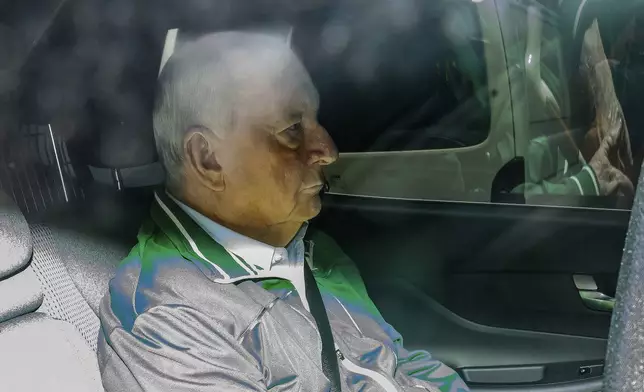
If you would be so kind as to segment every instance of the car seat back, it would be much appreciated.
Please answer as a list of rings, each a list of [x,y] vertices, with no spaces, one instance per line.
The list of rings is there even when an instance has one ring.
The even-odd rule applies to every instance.
[[[95,354],[87,345],[78,330],[71,324],[55,319],[36,311],[42,304],[43,294],[37,274],[30,264],[33,252],[31,232],[24,217],[15,203],[6,195],[0,192],[0,252],[3,256],[0,260],[0,378],[3,390],[24,392],[77,391],[103,391]]]

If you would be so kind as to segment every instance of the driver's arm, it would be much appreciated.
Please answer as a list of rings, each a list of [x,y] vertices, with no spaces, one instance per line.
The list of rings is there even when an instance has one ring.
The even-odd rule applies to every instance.
[[[575,175],[571,175],[558,181],[550,181],[546,179],[536,183],[526,183],[519,186],[513,190],[513,193],[522,193],[528,198],[532,196],[541,195],[568,195],[595,196],[599,195],[598,182],[596,176],[591,167],[587,165],[583,165],[579,171]]]
[[[573,163],[564,156],[557,143],[548,137],[543,136],[532,139],[526,151],[525,162],[526,168],[525,172],[526,182],[513,189],[513,193],[522,193],[528,200],[531,196],[544,195],[563,195],[596,196],[600,194],[600,185],[596,174],[591,165],[586,163],[580,153]]]
[[[179,306],[156,306],[138,315],[130,332],[121,327],[115,328],[106,335],[106,341],[111,349],[106,350],[101,365],[103,382],[106,392],[125,391],[211,392],[216,391],[249,392],[266,391],[261,372],[258,368],[257,363],[232,335],[222,328],[217,328],[217,323],[206,315],[192,308],[178,305]]]

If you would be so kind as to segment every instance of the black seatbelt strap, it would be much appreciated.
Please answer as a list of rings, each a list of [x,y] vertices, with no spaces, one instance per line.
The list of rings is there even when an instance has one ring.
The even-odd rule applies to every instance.
[[[322,345],[322,351],[321,355],[323,372],[330,382],[331,386],[330,391],[335,392],[341,392],[340,377],[335,347],[332,332],[322,298],[312,272],[307,262],[304,262],[304,274],[306,289],[306,295],[311,313],[315,320],[320,334]]]

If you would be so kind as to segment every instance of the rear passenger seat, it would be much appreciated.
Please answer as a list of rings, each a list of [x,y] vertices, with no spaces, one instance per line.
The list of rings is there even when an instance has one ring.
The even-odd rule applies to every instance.
[[[15,171],[0,180],[0,256],[0,334],[0,391],[37,392],[103,391],[95,352],[100,326],[98,315],[99,304],[118,265],[135,243],[137,230],[148,213],[153,189],[144,185],[156,185],[163,179],[156,163],[150,173],[147,162],[156,162],[154,143],[147,138],[130,132],[125,139],[111,145],[94,163],[108,169],[93,168],[98,175],[112,172],[119,166],[119,184],[107,183],[104,177],[77,187],[68,170],[48,172],[61,176],[44,183],[45,175],[31,176],[33,183],[14,181],[31,177],[17,174],[35,173],[56,163],[39,161],[37,156],[22,154],[21,161],[5,155],[0,168]],[[143,146],[134,153],[124,155],[118,146],[123,143]],[[67,184],[67,193],[74,192],[75,197],[63,198],[62,183]],[[57,196],[38,205],[42,193]],[[124,139],[123,134],[113,133],[103,140]],[[12,144],[17,152],[21,144],[19,140]],[[131,167],[137,168],[133,178]],[[63,161],[64,165],[71,167],[71,163]]]
[[[99,184],[95,184],[86,190],[86,200],[69,206],[59,214],[34,222],[29,222],[34,241],[33,268],[41,283],[44,293],[44,302],[39,310],[56,319],[64,320],[74,325],[85,339],[89,347],[96,351],[99,328],[98,310],[100,301],[107,291],[109,282],[121,260],[126,256],[136,241],[136,234],[141,222],[148,213],[152,192],[146,189],[129,190],[125,192],[117,192],[109,187]]]
[[[106,129],[100,139],[99,150],[90,169],[95,179],[81,184],[83,197],[66,203],[49,213],[28,216],[28,220],[34,241],[33,267],[43,287],[44,299],[40,310],[56,319],[67,321],[76,327],[92,350],[96,351],[100,324],[98,316],[100,302],[108,289],[108,284],[121,260],[127,255],[136,241],[136,235],[142,222],[148,215],[153,195],[153,187],[163,181],[163,173],[156,159],[156,152],[151,130],[122,130]],[[127,152],[122,148],[124,144],[128,146]],[[85,162],[77,162],[77,168]]]
[[[43,305],[43,292],[37,276],[45,271],[32,262],[32,238],[26,220],[13,200],[4,193],[0,193],[0,286],[0,382],[3,390],[20,392],[89,391],[103,391],[96,356],[72,323],[55,319],[37,310]],[[51,310],[55,305],[46,307]]]

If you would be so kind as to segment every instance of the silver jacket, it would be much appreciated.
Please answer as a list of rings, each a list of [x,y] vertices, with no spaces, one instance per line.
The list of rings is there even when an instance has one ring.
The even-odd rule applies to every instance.
[[[272,256],[262,265],[262,258],[254,258],[263,248],[252,248],[255,244],[240,246],[239,240],[222,235],[226,248],[212,238],[218,238],[198,224],[187,212],[166,195],[157,194],[151,213],[152,219],[141,228],[138,243],[120,266],[100,307],[99,362],[106,391],[327,391],[330,385],[322,370],[320,336],[303,294],[303,247],[294,246],[287,249],[271,248]],[[357,270],[329,237],[318,232],[310,237],[315,246],[314,275],[323,299],[336,346],[343,391],[469,391],[459,375],[424,351],[407,352],[402,345],[402,338],[383,318],[370,300]]]

